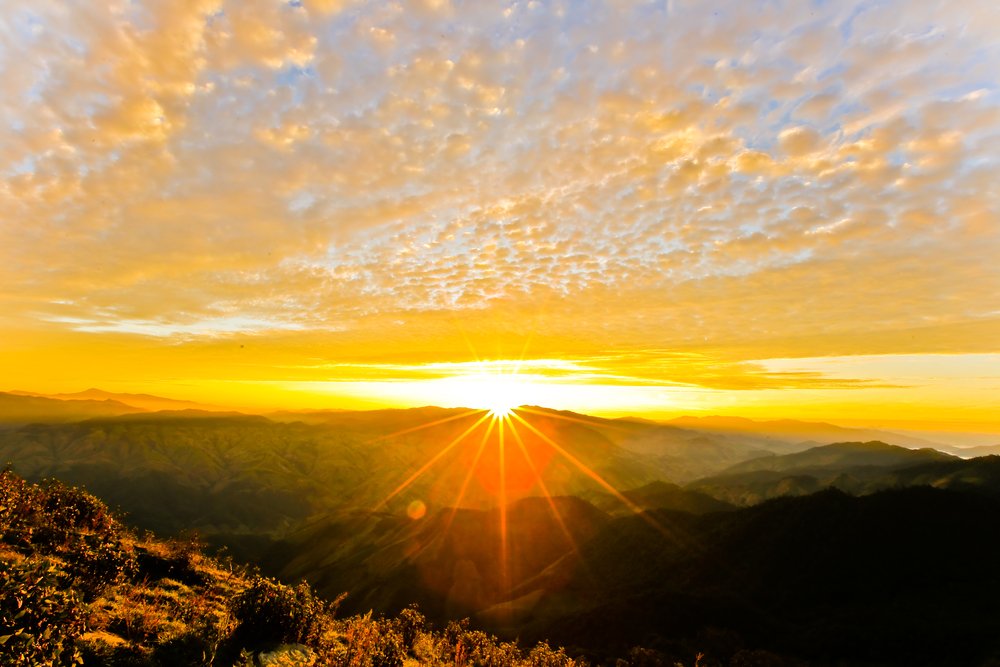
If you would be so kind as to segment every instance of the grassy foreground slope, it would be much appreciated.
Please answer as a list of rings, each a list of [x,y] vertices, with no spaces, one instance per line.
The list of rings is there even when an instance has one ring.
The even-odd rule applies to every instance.
[[[287,586],[226,561],[205,556],[194,541],[162,541],[130,531],[92,494],[51,480],[36,486],[6,470],[0,474],[0,664],[12,667],[44,665],[341,665],[355,667],[400,667],[405,664],[570,667],[580,663],[542,642],[528,650],[469,628],[468,622],[451,623],[435,632],[414,607],[392,618],[374,617],[370,613],[337,619],[339,599],[329,602],[316,597],[307,584]],[[631,658],[641,661],[644,653],[637,649]]]

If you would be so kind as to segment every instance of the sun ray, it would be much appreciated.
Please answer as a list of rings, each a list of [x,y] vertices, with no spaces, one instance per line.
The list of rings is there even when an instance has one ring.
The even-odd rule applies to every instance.
[[[507,529],[507,502],[506,487],[507,483],[505,461],[504,425],[507,414],[494,418],[494,422],[498,424],[499,483],[499,501],[500,535],[501,585],[505,598],[510,591],[509,579]]]
[[[659,532],[669,538],[674,538],[675,536],[639,506],[630,500],[609,483],[595,471],[578,459],[548,436],[543,433],[515,412],[514,417],[556,450],[560,454],[574,465],[633,512],[641,517]]]
[[[476,453],[460,488],[460,489],[444,527],[445,533],[449,529],[460,507],[472,478],[478,468],[478,464],[485,449],[487,442],[495,424],[495,420],[491,420],[482,438],[479,443]]]
[[[682,533],[670,529],[657,520],[653,515],[630,500],[585,464],[519,415],[525,409],[519,408],[516,412],[512,412],[511,416],[519,421],[573,464],[582,472],[600,485],[656,531],[668,539],[682,545],[703,557],[707,555],[702,547],[698,542],[687,537]],[[540,486],[547,497],[551,498],[541,479],[539,479]],[[520,437],[511,421],[511,430],[520,441]],[[732,571],[726,564],[720,561],[715,561],[722,567]],[[581,559],[582,566],[589,572],[587,562]],[[565,529],[568,538],[575,545],[569,531]],[[582,552],[577,548],[576,553],[582,556]]]
[[[526,412],[538,416],[562,420],[580,424],[594,428],[623,431],[627,430],[626,427],[620,426],[613,424],[567,416],[554,411],[540,411],[527,406],[518,406],[518,412]]]
[[[450,319],[453,326],[469,351],[475,361],[482,361],[473,343],[459,319],[453,315]]]
[[[415,472],[394,490],[384,499],[375,506],[375,510],[381,508],[397,495],[407,488],[417,479],[480,425],[489,418],[489,412],[483,412],[482,416],[471,426],[465,431],[455,438],[433,457],[426,462]]]
[[[413,427],[394,432],[386,435],[379,436],[369,441],[369,444],[375,442],[416,432],[429,428],[460,419],[483,412],[483,409],[470,409],[459,414],[439,419]]]
[[[579,548],[569,529],[561,515],[550,492],[549,491],[540,472],[532,459],[524,442],[517,430],[512,420],[509,416],[505,417],[513,437],[524,457],[539,487],[551,510],[556,521],[574,552],[580,553]]]
[[[490,424],[480,441],[475,455],[458,493],[443,523],[441,530],[442,535],[447,535],[455,519],[460,508],[468,487],[477,468],[492,429],[492,424]],[[422,553],[427,549],[431,547],[432,542],[428,542],[419,547],[418,552]]]
[[[521,368],[523,365],[530,344],[534,336],[534,332],[530,331],[525,341],[515,365],[513,373],[516,374],[520,373]]]

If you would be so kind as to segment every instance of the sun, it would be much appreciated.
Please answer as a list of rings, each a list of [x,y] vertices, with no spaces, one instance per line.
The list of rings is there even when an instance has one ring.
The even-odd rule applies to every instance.
[[[477,385],[477,391],[474,395],[474,400],[478,405],[471,406],[486,409],[492,417],[499,419],[507,417],[519,406],[524,403],[526,384],[515,376],[499,375],[491,378],[487,378]]]
[[[463,405],[470,408],[485,410],[494,418],[499,419],[510,416],[517,407],[526,403],[531,392],[531,384],[527,377],[513,373],[483,373],[453,378],[453,388],[457,393],[456,399]]]
[[[498,404],[488,408],[489,415],[496,419],[504,419],[512,414],[516,406],[512,405],[507,405],[503,403]]]

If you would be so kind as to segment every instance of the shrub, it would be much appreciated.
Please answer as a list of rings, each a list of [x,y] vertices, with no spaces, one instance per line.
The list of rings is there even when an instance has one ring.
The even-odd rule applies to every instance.
[[[771,652],[764,650],[754,650],[744,649],[734,654],[730,662],[730,667],[785,667],[792,664],[792,661]]]
[[[27,482],[6,468],[0,474],[0,539],[7,543],[19,546],[31,545],[31,519],[39,510],[39,499],[40,493],[37,487]]]
[[[96,595],[112,585],[126,578],[134,576],[138,567],[134,551],[129,544],[117,537],[98,534],[83,536],[74,544],[74,548],[64,553],[64,557],[77,580],[77,586],[89,597]]]
[[[255,576],[248,587],[232,601],[232,612],[240,625],[238,631],[260,643],[300,643],[318,647],[324,634],[328,628],[339,600],[331,604],[315,596],[307,583],[303,582],[293,587],[284,585],[265,577]]]
[[[346,621],[344,633],[346,648],[334,663],[343,667],[401,667],[406,654],[402,635],[396,628],[394,622],[373,618],[370,611],[366,615],[352,617]]]
[[[126,542],[126,533],[105,504],[88,492],[49,479],[41,485],[31,484],[5,469],[0,475],[0,538],[23,552],[58,556],[65,560],[68,572],[76,577],[78,587],[86,594],[92,596],[120,577],[134,572],[136,564],[132,549]]]
[[[626,659],[618,659],[617,664],[622,667],[673,667],[672,661],[668,659],[666,655],[658,651],[652,649],[639,646],[635,646],[630,649]]]
[[[407,650],[411,650],[419,633],[426,631],[427,627],[427,621],[423,614],[419,611],[418,607],[414,604],[402,610],[398,616],[394,621],[394,625],[401,637],[404,646]]]
[[[117,534],[122,527],[104,502],[88,492],[80,488],[66,485],[56,480],[45,480],[42,486],[44,494],[44,509],[55,519],[61,519],[68,528],[77,531],[83,530],[100,534]]]
[[[154,661],[161,665],[185,665],[194,666],[211,665],[214,660],[218,645],[218,641],[211,632],[202,627],[175,637],[157,646],[153,654]]]
[[[37,497],[38,505],[36,511],[33,542],[52,549],[72,547],[82,534],[94,534],[103,539],[109,539],[118,535],[121,528],[104,503],[84,490],[66,485],[54,480],[45,480]]]
[[[12,667],[71,665],[82,661],[74,644],[75,640],[85,629],[84,608],[77,595],[61,585],[61,574],[54,563],[46,560],[17,563],[0,562],[0,663]]]
[[[531,650],[528,656],[528,664],[532,667],[573,667],[579,663],[568,657],[563,648],[553,649],[546,643],[540,642]]]
[[[487,667],[505,667],[517,665],[521,660],[521,652],[516,643],[498,641],[496,637],[489,636],[485,633],[480,631],[471,631],[466,633],[464,641],[468,647],[469,660],[471,664]]]

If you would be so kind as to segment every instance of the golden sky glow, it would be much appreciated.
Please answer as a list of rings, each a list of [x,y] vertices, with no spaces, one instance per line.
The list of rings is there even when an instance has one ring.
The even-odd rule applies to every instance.
[[[523,395],[525,403],[608,414],[674,415],[707,412],[1000,429],[1000,16],[992,0],[948,2],[706,2],[188,1],[81,3],[13,0],[0,15],[0,390],[73,391],[95,385],[249,407],[361,407],[478,402],[491,393]]]

